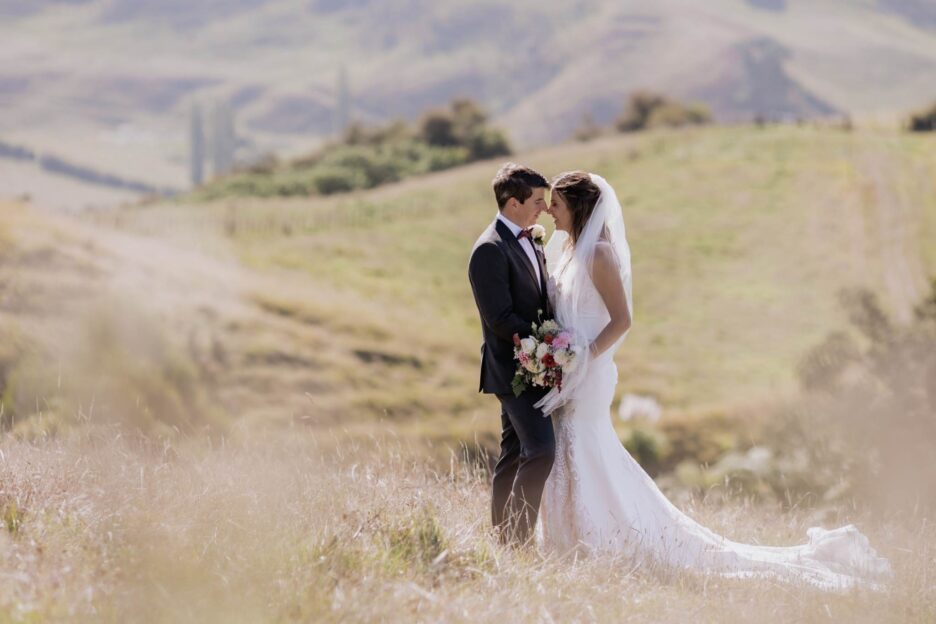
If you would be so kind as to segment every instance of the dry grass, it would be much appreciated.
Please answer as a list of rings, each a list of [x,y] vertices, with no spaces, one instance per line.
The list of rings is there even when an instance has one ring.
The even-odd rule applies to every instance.
[[[448,469],[434,469],[421,452],[390,435],[358,437],[308,429],[238,429],[218,444],[199,437],[165,442],[116,435],[109,429],[89,429],[65,439],[26,443],[7,437],[0,446],[0,504],[5,524],[0,533],[0,559],[5,579],[0,588],[0,618],[12,621],[461,621],[484,622],[568,621],[699,622],[749,621],[753,612],[759,621],[931,622],[936,613],[936,565],[931,546],[936,535],[928,520],[914,515],[874,522],[855,512],[847,520],[856,521],[895,566],[898,578],[888,593],[829,594],[761,581],[741,582],[686,577],[666,578],[608,559],[562,563],[535,554],[504,551],[487,534],[489,492],[484,474],[454,459]],[[683,506],[700,521],[733,538],[779,544],[799,541],[817,514],[806,511],[786,513],[741,502],[721,506],[697,499]]]
[[[487,535],[489,494],[484,475],[447,459],[446,444],[478,438],[490,446],[497,422],[493,404],[476,394],[478,328],[463,270],[471,242],[491,216],[487,187],[493,164],[484,163],[360,195],[310,202],[249,202],[242,205],[159,205],[103,215],[101,227],[43,216],[15,205],[0,205],[0,259],[0,369],[22,419],[37,426],[0,441],[0,620],[297,621],[594,621],[766,621],[932,621],[936,615],[932,526],[920,513],[875,520],[852,510],[786,512],[741,501],[678,499],[704,524],[738,540],[785,544],[801,541],[808,525],[857,522],[898,571],[889,594],[826,595],[773,584],[659,577],[607,559],[566,564],[500,550]],[[932,273],[936,258],[926,244],[936,230],[930,146],[916,137],[794,129],[717,128],[696,133],[663,133],[530,154],[529,163],[550,173],[575,166],[603,171],[622,191],[642,286],[636,301],[640,329],[618,355],[623,390],[648,393],[689,416],[753,404],[789,388],[796,357],[842,320],[834,308],[835,289],[854,282],[893,289],[893,307],[919,274]],[[102,403],[59,404],[58,414],[93,426],[46,427],[53,392],[105,373],[136,396],[168,397],[162,382],[204,390],[204,396],[169,411],[197,417],[207,405],[230,415],[228,432],[209,437],[132,438],[108,428]],[[92,307],[91,320],[124,331],[104,351],[77,310],[117,301],[109,316]],[[22,355],[39,344],[51,359],[32,364]],[[44,388],[23,385],[28,370],[44,373]],[[176,356],[196,369],[198,378],[176,374]],[[70,359],[66,348],[84,345],[91,357]],[[684,420],[693,435],[704,436],[701,418]],[[883,273],[894,265],[910,269],[891,280]],[[127,385],[127,371],[148,383]],[[889,173],[878,179],[867,173],[881,167]]]
[[[623,204],[634,261],[635,329],[616,359],[623,378],[619,390],[654,396],[671,413],[769,400],[795,390],[794,366],[805,351],[844,321],[834,293],[841,287],[863,285],[882,292],[886,307],[903,316],[924,293],[936,263],[929,241],[936,232],[936,198],[931,173],[936,167],[936,156],[925,138],[864,130],[850,133],[807,127],[721,127],[683,132],[655,132],[579,145],[563,145],[517,157],[549,175],[578,167],[601,173],[614,185]],[[268,285],[278,283],[282,294],[258,298],[296,319],[308,318],[333,335],[371,342],[393,335],[399,347],[449,369],[448,382],[465,389],[477,381],[478,319],[466,275],[468,250],[494,214],[489,181],[499,162],[485,162],[361,193],[325,198],[270,200],[244,199],[204,204],[170,203],[100,215],[100,224],[188,246],[195,240],[229,263],[232,257]],[[395,379],[414,387],[423,378],[392,370]],[[449,404],[438,401],[417,415],[430,418]],[[483,413],[475,400],[464,413]],[[439,390],[442,376],[427,386]]]

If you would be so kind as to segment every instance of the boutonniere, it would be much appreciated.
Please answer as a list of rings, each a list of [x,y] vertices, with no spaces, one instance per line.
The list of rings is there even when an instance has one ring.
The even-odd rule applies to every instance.
[[[545,227],[539,224],[534,224],[531,228],[531,237],[534,243],[541,246],[545,245],[545,240],[546,232]]]

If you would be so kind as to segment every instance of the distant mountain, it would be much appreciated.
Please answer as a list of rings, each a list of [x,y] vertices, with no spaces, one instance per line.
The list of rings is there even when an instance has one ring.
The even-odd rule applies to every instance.
[[[349,117],[371,123],[397,117],[411,118],[460,94],[482,101],[521,148],[568,139],[587,113],[600,123],[612,120],[631,91],[642,87],[709,104],[718,119],[732,121],[766,118],[810,118],[841,114],[899,114],[936,96],[936,4],[930,0],[633,0],[575,0],[547,5],[530,0],[508,2],[440,0],[309,0],[4,0],[0,5],[0,139],[156,186],[185,186],[188,115],[192,100],[229,102],[235,112],[242,156],[303,152],[336,131],[337,120]],[[336,113],[341,73],[346,75],[352,110]]]

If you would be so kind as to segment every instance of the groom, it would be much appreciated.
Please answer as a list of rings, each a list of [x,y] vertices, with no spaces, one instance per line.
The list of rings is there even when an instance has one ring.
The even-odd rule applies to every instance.
[[[518,333],[521,338],[531,335],[531,323],[552,317],[546,290],[546,265],[542,248],[532,238],[530,229],[546,206],[545,193],[549,185],[544,177],[531,169],[508,162],[497,173],[492,182],[499,214],[474,244],[469,265],[469,278],[481,319],[483,336],[480,391],[496,395],[500,403],[502,431],[500,455],[494,471],[492,501],[492,522],[502,543],[524,544],[532,537],[543,489],[554,460],[555,440],[551,420],[533,405],[547,393],[546,389],[532,388],[515,397],[511,385],[516,369],[513,353],[513,336]]]

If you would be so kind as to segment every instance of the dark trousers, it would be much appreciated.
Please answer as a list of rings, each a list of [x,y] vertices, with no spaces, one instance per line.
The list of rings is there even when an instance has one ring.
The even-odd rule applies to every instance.
[[[523,392],[519,398],[512,394],[496,395],[501,404],[502,434],[500,455],[494,470],[492,489],[492,522],[503,543],[524,544],[532,537],[544,486],[553,464],[555,453],[555,439],[551,418],[543,416],[541,411],[533,406],[547,391],[540,389]]]

